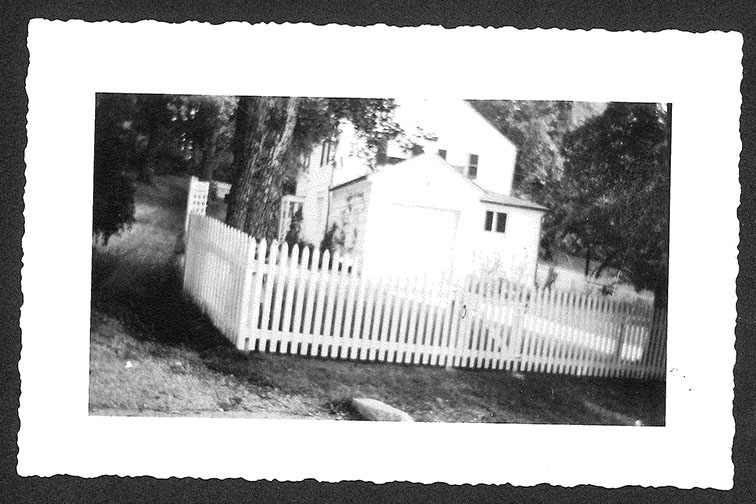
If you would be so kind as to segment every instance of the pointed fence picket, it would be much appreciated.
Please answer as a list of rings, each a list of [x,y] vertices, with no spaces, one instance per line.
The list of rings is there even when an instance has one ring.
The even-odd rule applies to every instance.
[[[187,248],[183,281],[185,291],[208,316],[214,325],[242,351],[264,351],[332,358],[413,364],[644,379],[664,379],[666,372],[666,310],[645,304],[620,301],[614,298],[553,289],[540,290],[494,278],[468,276],[458,281],[426,277],[375,278],[362,275],[359,261],[342,254],[255,239],[203,214],[188,214]]]

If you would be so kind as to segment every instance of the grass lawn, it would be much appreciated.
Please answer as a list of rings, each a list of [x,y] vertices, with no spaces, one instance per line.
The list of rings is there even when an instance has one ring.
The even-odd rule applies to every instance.
[[[199,310],[182,294],[178,239],[183,229],[184,209],[188,179],[179,176],[156,177],[155,186],[138,186],[136,222],[132,229],[112,239],[107,246],[93,246],[89,413],[99,415],[241,416],[253,418],[296,418],[357,419],[348,402],[351,397],[372,397],[406,411],[418,421],[595,424],[633,425],[639,420],[645,425],[663,425],[665,416],[665,383],[632,380],[583,378],[532,373],[517,375],[502,371],[466,370],[331,360],[262,353],[243,354],[234,349]],[[224,212],[222,205],[211,204],[210,213]]]

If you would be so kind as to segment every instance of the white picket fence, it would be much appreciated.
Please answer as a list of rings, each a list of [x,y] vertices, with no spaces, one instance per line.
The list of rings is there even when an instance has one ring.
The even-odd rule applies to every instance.
[[[460,281],[425,278],[373,278],[360,274],[359,263],[340,255],[284,244],[260,242],[210,217],[194,214],[190,216],[184,279],[185,290],[239,350],[275,352],[344,359],[456,367],[499,369],[595,376],[664,379],[666,366],[666,313],[647,304],[629,303],[606,297],[555,290],[539,290],[494,279],[468,277]]]
[[[186,215],[185,220],[184,231],[188,231],[189,219],[190,215],[195,214],[205,215],[208,202],[208,196],[210,184],[208,181],[200,181],[197,177],[193,176],[190,179],[187,201]]]

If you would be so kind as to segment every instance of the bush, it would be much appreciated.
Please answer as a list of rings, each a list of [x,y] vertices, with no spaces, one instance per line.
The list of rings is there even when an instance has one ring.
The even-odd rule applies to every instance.
[[[335,223],[334,222],[325,234],[323,239],[321,242],[320,247],[321,253],[328,249],[332,254],[334,250],[343,246],[345,241],[344,231]]]
[[[290,248],[297,244],[301,242],[300,237],[301,228],[301,224],[303,219],[302,208],[299,208],[294,214],[291,219],[287,233],[284,240],[288,243]]]
[[[112,164],[106,163],[99,167],[95,166],[94,177],[93,214],[93,234],[96,239],[100,239],[106,245],[111,236],[118,234],[129,227],[134,221],[134,185],[130,179]]]
[[[98,96],[96,108],[94,165],[93,196],[93,236],[106,244],[111,236],[120,233],[134,222],[134,199],[135,189],[134,184],[127,174],[125,156],[131,140],[130,132],[124,127],[123,114],[124,104],[114,96]]]

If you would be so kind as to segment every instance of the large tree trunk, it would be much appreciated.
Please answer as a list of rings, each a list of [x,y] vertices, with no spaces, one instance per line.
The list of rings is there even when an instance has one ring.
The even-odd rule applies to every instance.
[[[587,247],[585,260],[584,275],[587,279],[589,277],[591,270],[590,271],[591,259],[591,247]]]
[[[270,240],[276,237],[285,168],[283,161],[292,139],[296,123],[299,98],[253,97],[241,97],[238,102],[236,121],[236,129],[233,146],[234,152],[234,175],[226,221],[229,225],[242,230],[259,239],[265,238]]]
[[[218,128],[215,128],[210,137],[205,141],[202,149],[201,166],[202,167],[201,171],[203,180],[212,181],[216,162],[216,147],[218,135]]]

